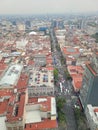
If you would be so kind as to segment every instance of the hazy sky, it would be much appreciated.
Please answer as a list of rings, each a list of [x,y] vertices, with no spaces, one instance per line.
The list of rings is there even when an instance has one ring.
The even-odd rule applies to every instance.
[[[85,12],[98,11],[98,0],[0,0],[0,14],[40,14],[45,13],[43,14],[52,13],[63,13],[70,12],[68,13],[73,12]]]

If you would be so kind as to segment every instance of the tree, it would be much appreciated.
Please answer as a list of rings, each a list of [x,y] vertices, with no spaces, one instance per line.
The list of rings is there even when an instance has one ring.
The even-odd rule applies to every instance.
[[[65,73],[67,80],[72,80],[72,78],[69,73],[67,69],[66,68]]]
[[[60,98],[58,97],[56,101],[57,106],[58,118],[59,124],[60,126],[64,126],[66,122],[66,121],[65,112],[64,114],[63,109],[64,105],[66,102],[65,98]]]
[[[54,74],[54,79],[57,80],[58,80],[58,69],[55,68],[53,72]]]
[[[78,130],[87,130],[87,124],[86,121],[87,123],[85,115],[80,109],[76,108],[74,108],[74,111],[77,124],[78,128]]]
[[[59,45],[56,45],[56,48],[59,52],[61,50]]]
[[[57,98],[57,108],[60,108],[61,109],[64,105],[66,101],[64,98]]]

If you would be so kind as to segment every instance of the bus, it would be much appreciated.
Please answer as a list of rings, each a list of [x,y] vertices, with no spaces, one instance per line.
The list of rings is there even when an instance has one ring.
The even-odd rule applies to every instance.
[[[60,83],[60,87],[61,93],[64,91],[62,90],[63,88],[61,81]]]

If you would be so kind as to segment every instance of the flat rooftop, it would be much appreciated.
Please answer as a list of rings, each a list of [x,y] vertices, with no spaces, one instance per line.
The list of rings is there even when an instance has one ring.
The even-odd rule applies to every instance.
[[[29,99],[29,103],[26,107],[26,124],[35,123],[39,123],[40,122],[41,124],[42,120],[41,118],[43,117],[42,114],[43,113],[45,113],[44,116],[45,116],[46,112],[51,112],[51,116],[56,116],[56,104],[55,97],[36,97],[38,98],[33,98]]]
[[[7,118],[4,116],[5,117],[0,117],[0,129],[2,130],[6,130],[5,119]]]
[[[54,82],[53,79],[54,81],[53,73],[52,72],[47,70],[48,71],[43,71],[39,70],[39,71],[34,70],[32,74],[30,76],[29,82],[29,86],[39,86],[37,87],[43,86],[47,86],[54,87]]]
[[[80,54],[79,50],[80,49],[69,46],[66,46],[62,48],[63,53],[66,55],[67,55]]]
[[[34,110],[30,111],[27,111],[26,114],[26,124],[31,123],[41,122],[41,119],[40,112],[41,111],[37,110],[32,111]]]
[[[15,65],[11,65],[5,73],[3,77],[1,78],[0,83],[1,86],[6,86],[15,85],[15,84],[18,80],[20,74],[22,70],[23,66],[19,64],[13,64]]]

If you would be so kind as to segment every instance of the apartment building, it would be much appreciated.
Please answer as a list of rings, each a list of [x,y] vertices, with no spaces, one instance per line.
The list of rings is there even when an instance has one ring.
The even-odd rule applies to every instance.
[[[98,82],[98,53],[96,52],[95,52],[92,58],[91,62],[86,64],[84,74],[83,76],[82,87],[80,91],[80,100],[84,109],[87,107],[87,104],[91,104],[93,106],[98,106],[98,100],[97,102],[98,96],[98,92],[97,94],[98,90],[98,86],[97,88]]]

